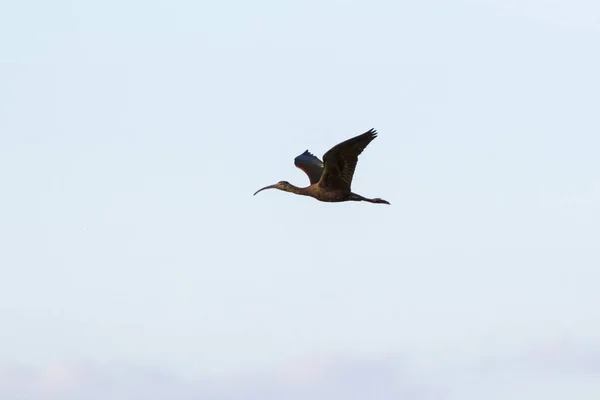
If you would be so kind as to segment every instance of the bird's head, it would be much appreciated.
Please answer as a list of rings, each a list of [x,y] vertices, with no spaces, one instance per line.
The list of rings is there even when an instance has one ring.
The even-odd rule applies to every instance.
[[[264,187],[255,192],[254,195],[255,195],[261,191],[267,189],[278,189],[283,191],[287,191],[291,188],[291,184],[289,182],[285,181],[280,181],[278,183]]]

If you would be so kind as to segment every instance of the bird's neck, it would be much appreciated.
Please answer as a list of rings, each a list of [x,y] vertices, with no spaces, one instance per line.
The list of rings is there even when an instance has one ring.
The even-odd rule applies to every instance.
[[[289,187],[286,188],[285,191],[299,195],[309,195],[309,187],[297,187],[293,185],[290,184]]]

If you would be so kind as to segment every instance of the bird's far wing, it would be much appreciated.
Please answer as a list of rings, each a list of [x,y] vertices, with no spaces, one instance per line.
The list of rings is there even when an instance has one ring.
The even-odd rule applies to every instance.
[[[317,183],[321,178],[324,169],[322,161],[307,150],[305,152],[295,158],[294,162],[296,167],[297,167],[306,173],[309,179],[311,184]]]
[[[362,134],[338,144],[332,148],[323,156],[324,164],[324,171],[318,185],[324,188],[350,191],[354,172],[359,156],[367,146],[377,135],[376,129],[372,129]]]

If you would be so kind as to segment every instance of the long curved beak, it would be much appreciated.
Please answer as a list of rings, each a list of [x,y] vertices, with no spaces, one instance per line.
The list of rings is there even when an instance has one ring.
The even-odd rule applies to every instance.
[[[254,195],[255,195],[260,192],[264,190],[269,189],[275,188],[278,186],[275,184],[271,185],[270,185],[262,188],[255,192]]]

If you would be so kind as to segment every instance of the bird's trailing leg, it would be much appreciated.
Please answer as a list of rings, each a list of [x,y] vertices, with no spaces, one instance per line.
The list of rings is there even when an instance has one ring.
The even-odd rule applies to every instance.
[[[379,198],[375,198],[373,199],[366,199],[364,200],[372,203],[385,204],[386,204],[390,205],[391,204],[387,201],[383,199]]]
[[[390,203],[389,202],[385,200],[380,198],[376,198],[370,199],[354,193],[351,193],[349,199],[349,200],[356,201],[364,201],[372,203],[382,204],[386,204],[390,205]]]

